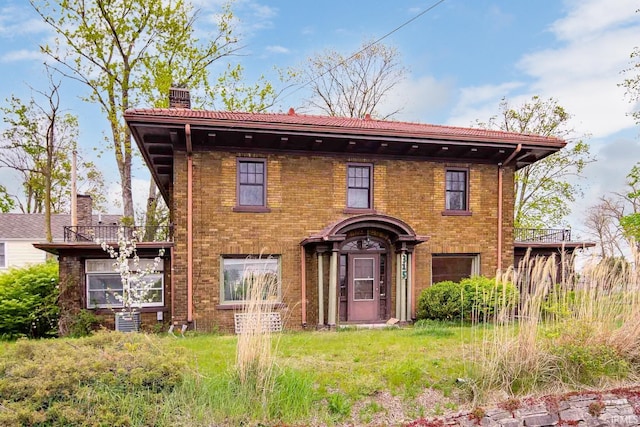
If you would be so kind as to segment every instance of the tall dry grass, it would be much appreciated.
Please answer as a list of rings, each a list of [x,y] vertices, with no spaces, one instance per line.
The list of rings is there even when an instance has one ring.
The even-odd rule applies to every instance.
[[[496,283],[509,282],[515,283],[520,291],[519,304],[514,308],[508,306],[498,310],[491,322],[480,325],[472,356],[476,389],[481,393],[499,390],[514,395],[541,391],[545,392],[596,386],[633,379],[640,364],[640,279],[638,268],[638,254],[634,253],[634,263],[618,259],[603,261],[594,257],[587,261],[577,274],[572,267],[577,261],[572,257],[562,255],[559,266],[555,257],[537,258],[526,257],[516,268],[511,268],[496,279]]]
[[[242,330],[237,333],[236,372],[240,386],[239,390],[247,400],[260,404],[266,411],[269,401],[269,396],[273,391],[277,375],[275,371],[275,353],[280,334],[272,330],[269,319],[274,312],[274,300],[278,294],[279,289],[278,277],[269,271],[249,271],[246,267],[243,275],[246,287],[245,300],[242,311],[244,318]]]

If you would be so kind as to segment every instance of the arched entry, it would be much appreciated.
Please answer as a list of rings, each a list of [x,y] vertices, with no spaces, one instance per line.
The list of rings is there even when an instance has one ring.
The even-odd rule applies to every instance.
[[[410,226],[401,220],[385,215],[369,214],[350,217],[333,223],[301,242],[307,252],[315,252],[317,257],[318,325],[333,327],[339,322],[367,323],[385,321],[394,316],[404,322],[410,317],[411,279],[408,268],[415,245],[427,241],[427,237],[417,235]],[[329,255],[328,285],[325,281],[325,255]]]
[[[390,243],[388,238],[372,235],[377,231],[368,229],[354,231],[356,236],[348,239],[341,245],[339,259],[339,320],[343,322],[373,322],[387,319],[391,301],[390,294],[389,259],[389,252]]]

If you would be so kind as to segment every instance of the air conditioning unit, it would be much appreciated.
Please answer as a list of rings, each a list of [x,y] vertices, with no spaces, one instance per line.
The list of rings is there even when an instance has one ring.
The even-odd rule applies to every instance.
[[[138,332],[140,329],[141,321],[140,312],[116,312],[115,315],[115,330],[123,332]]]

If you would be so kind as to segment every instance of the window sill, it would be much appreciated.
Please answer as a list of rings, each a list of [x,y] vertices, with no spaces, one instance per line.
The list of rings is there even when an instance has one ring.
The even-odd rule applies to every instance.
[[[349,214],[374,214],[378,212],[374,209],[366,208],[345,208],[342,213]]]
[[[271,209],[265,206],[237,206],[233,207],[233,212],[248,213],[267,213],[271,212]]]
[[[442,211],[442,216],[472,216],[472,211],[464,210],[444,210],[446,211]]]
[[[87,310],[91,310],[97,315],[105,315],[117,313],[122,311],[122,307],[116,308],[87,308]],[[154,313],[159,311],[166,312],[168,311],[168,308],[164,306],[158,306],[156,307],[147,307],[137,308],[133,310],[142,313]]]
[[[228,303],[218,304],[215,308],[219,310],[242,310],[246,307],[246,303],[239,302],[237,303]],[[272,309],[281,309],[286,308],[286,304],[279,302],[269,302],[264,305]]]

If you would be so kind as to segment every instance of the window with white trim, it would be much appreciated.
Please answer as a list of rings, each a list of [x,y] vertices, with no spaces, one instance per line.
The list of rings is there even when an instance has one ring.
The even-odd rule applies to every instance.
[[[221,303],[226,304],[243,303],[251,298],[252,291],[262,300],[276,302],[280,301],[280,256],[272,256],[268,257],[233,255],[221,257]]]
[[[7,266],[6,255],[6,251],[5,249],[6,245],[4,242],[0,242],[0,268],[6,268]]]
[[[123,306],[121,298],[124,292],[120,274],[114,270],[114,260],[110,259],[90,259],[85,261],[86,288],[87,298],[87,308],[120,308]],[[141,258],[139,264],[140,269],[153,271],[145,276],[144,280],[151,284],[140,307],[155,307],[164,306],[164,285],[163,262],[159,263],[154,271],[154,260]],[[130,259],[130,268],[133,268],[133,261]],[[131,290],[135,292],[136,288]]]

